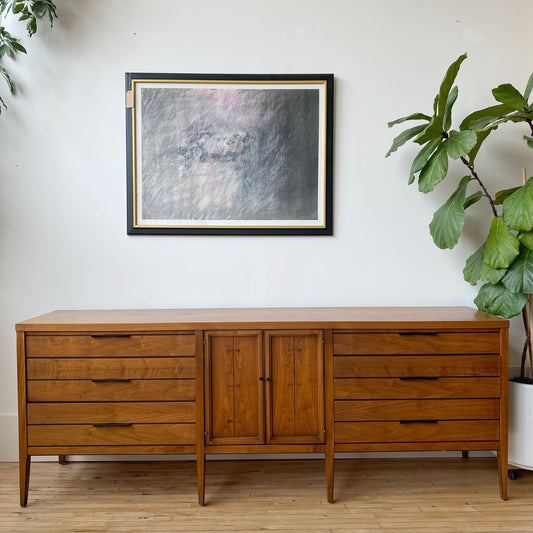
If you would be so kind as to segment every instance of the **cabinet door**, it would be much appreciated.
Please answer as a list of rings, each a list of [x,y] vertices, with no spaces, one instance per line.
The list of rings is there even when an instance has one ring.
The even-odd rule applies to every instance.
[[[206,332],[205,337],[205,352],[206,420],[207,444],[255,444],[264,442],[263,400],[262,361],[262,340],[260,332],[252,331],[248,332]]]
[[[321,331],[302,331],[298,332],[268,331],[266,335],[267,397],[267,442],[272,443],[317,443],[324,442],[324,429],[323,336]]]

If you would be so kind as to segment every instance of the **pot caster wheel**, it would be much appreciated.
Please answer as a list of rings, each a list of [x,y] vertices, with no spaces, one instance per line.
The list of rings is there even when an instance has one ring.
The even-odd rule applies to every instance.
[[[512,481],[519,479],[519,470],[515,469],[508,469],[508,476],[509,480],[514,480]]]

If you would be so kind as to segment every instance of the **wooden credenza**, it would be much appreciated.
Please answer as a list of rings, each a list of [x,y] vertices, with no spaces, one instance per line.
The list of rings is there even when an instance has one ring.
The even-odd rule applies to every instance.
[[[333,502],[335,452],[453,450],[493,450],[497,451],[500,496],[507,498],[507,411],[508,321],[464,307],[443,308],[307,308],[56,311],[17,324],[20,470],[20,505],[27,504],[31,457],[41,455],[196,454],[199,504],[205,503],[205,454],[288,453],[324,453],[328,501]]]

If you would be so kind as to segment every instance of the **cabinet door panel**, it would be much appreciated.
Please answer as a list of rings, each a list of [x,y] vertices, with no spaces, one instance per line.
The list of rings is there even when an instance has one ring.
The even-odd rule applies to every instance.
[[[218,336],[210,337],[209,352],[209,361],[208,365],[210,386],[209,391],[209,402],[210,406],[209,429],[208,434],[210,439],[234,437],[234,403],[233,380],[234,376],[233,367],[233,337]]]
[[[270,440],[286,437],[293,438],[295,433],[294,421],[295,409],[295,388],[294,337],[290,336],[276,336],[271,338],[270,367],[270,429]]]
[[[322,332],[311,331],[303,332],[292,332],[267,332],[266,339],[267,348],[268,382],[267,420],[268,442],[275,443],[301,443],[324,442],[323,365]]]
[[[250,438],[263,441],[263,389],[259,378],[262,377],[262,358],[257,336],[235,336],[234,341],[234,416],[235,424],[234,437],[239,438]]]
[[[237,333],[227,332],[207,332],[206,337],[206,424],[208,444],[243,444],[262,443],[264,439],[263,423],[263,387],[259,378],[262,377],[262,365],[261,336],[256,332]]]
[[[323,404],[321,392],[322,388],[322,368],[321,345],[317,344],[318,339],[314,336],[296,336],[295,341],[295,428],[295,435],[300,435],[322,437],[323,426],[320,422],[323,418]]]

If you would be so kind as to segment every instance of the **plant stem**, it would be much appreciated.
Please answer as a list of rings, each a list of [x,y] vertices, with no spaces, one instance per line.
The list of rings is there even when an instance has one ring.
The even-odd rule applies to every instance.
[[[526,119],[527,122],[530,127],[532,134],[533,136],[533,121],[530,119]]]
[[[498,215],[494,201],[476,172],[473,166],[469,162],[465,156],[461,156],[461,161],[466,165],[474,179],[478,182],[483,191],[484,194],[488,199],[494,216],[497,217]]]
[[[522,352],[520,372],[520,379],[525,381],[525,365],[528,349],[530,354],[530,361],[532,356],[531,353],[531,333],[529,329],[529,323],[527,310],[525,306],[522,310],[522,315],[523,323],[526,335],[526,339],[525,339]]]

